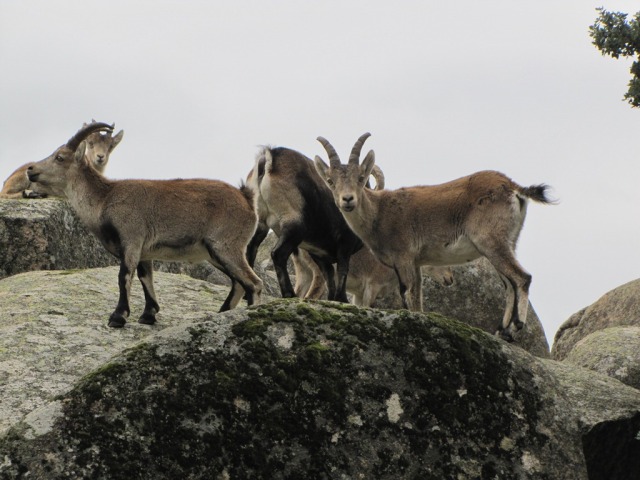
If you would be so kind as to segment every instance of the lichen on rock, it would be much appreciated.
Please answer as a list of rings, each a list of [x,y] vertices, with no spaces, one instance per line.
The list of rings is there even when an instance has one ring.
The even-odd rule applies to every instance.
[[[17,424],[0,443],[12,466],[0,468],[6,479],[16,472],[28,472],[35,478],[137,478],[482,478],[563,479],[586,478],[587,469],[579,439],[590,429],[569,406],[562,381],[546,367],[544,362],[473,327],[435,315],[363,309],[327,302],[280,301],[217,315],[207,321],[170,327],[145,340],[82,379],[71,391],[58,397],[63,410],[51,430],[34,437],[25,436],[25,423]],[[610,415],[625,421],[629,404],[640,400],[640,392],[612,408]]]

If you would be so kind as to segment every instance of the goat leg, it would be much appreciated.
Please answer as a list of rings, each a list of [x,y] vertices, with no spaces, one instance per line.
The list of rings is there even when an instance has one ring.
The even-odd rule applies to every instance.
[[[145,299],[145,308],[143,313],[137,321],[142,324],[153,325],[157,321],[155,316],[160,309],[158,302],[157,302],[153,284],[153,266],[152,261],[141,261],[137,267],[137,274],[143,288]]]

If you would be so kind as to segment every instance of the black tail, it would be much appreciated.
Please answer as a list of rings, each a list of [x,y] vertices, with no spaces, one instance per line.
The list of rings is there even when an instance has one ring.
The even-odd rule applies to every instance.
[[[518,193],[522,196],[526,197],[534,201],[541,203],[548,204],[553,204],[558,202],[548,197],[547,192],[550,188],[550,186],[543,184],[526,187],[521,187]]]

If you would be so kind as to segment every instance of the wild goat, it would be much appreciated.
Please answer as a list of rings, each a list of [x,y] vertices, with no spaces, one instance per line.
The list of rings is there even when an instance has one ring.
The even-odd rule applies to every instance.
[[[315,165],[318,172],[332,191],[334,200],[348,224],[380,261],[395,270],[405,308],[422,311],[420,265],[451,265],[469,262],[484,255],[491,262],[501,276],[507,290],[507,298],[504,316],[497,333],[507,340],[512,339],[512,333],[525,325],[528,306],[528,293],[531,277],[516,260],[515,247],[525,218],[528,199],[547,204],[552,202],[546,196],[547,185],[522,187],[501,173],[493,171],[482,171],[444,184],[377,191],[364,188],[365,181],[374,165],[375,155],[371,150],[360,165],[359,153],[370,134],[366,133],[359,138],[346,165],[342,164],[333,146],[325,138],[317,137],[329,156],[330,167],[319,156],[315,156]]]
[[[350,229],[332,199],[331,192],[316,172],[312,161],[300,153],[290,149],[265,147],[259,152],[254,166],[247,178],[247,185],[254,192],[259,222],[256,233],[249,245],[247,255],[251,266],[255,260],[257,250],[271,228],[279,239],[271,254],[282,295],[286,298],[296,296],[287,270],[287,260],[301,248],[307,251],[320,270],[328,286],[328,299],[347,302],[346,285],[350,256],[362,248],[362,242]],[[333,263],[337,263],[337,287],[335,280]]]
[[[122,129],[119,133],[112,137],[112,131],[104,132],[94,132],[86,139],[87,147],[85,156],[85,160],[99,172],[103,174],[106,167],[111,153],[122,139],[124,133]],[[50,194],[44,186],[30,183],[27,174],[27,169],[33,163],[27,163],[16,170],[7,178],[0,193],[0,198],[44,198]],[[89,124],[84,123],[83,128]],[[115,124],[110,125],[114,128]]]
[[[30,181],[44,185],[55,195],[66,197],[79,218],[98,238],[106,249],[120,260],[119,285],[119,301],[109,320],[109,327],[123,327],[130,312],[129,302],[132,273],[135,269],[145,294],[145,309],[138,321],[144,324],[154,324],[159,307],[153,285],[153,259],[197,262],[205,259],[232,279],[232,288],[220,311],[234,308],[246,290],[249,305],[259,301],[263,283],[248,265],[245,256],[246,248],[256,229],[256,218],[251,191],[243,187],[239,189],[220,181],[199,179],[183,180],[107,180],[83,160],[85,152],[85,140],[92,132],[113,130],[108,124],[94,122],[78,131],[68,142],[45,159],[30,166],[27,171]]]
[[[346,288],[347,292],[353,295],[353,303],[359,306],[372,307],[378,297],[389,295],[398,290],[398,281],[394,270],[384,265],[376,259],[369,249],[365,246],[353,255],[350,259]],[[311,259],[306,251],[300,250],[297,255],[293,256],[296,275],[295,291],[297,296],[309,299],[316,299],[323,298],[326,294],[326,284],[319,269]],[[428,265],[422,267],[422,272],[426,273],[440,283],[447,286],[453,284],[453,273],[450,267],[446,266],[437,267]]]
[[[359,306],[372,307],[378,296],[392,294],[394,290],[398,290],[397,278],[393,270],[379,262],[368,248],[364,247],[350,257],[346,286],[346,291],[353,295],[353,303]],[[319,299],[327,296],[328,292],[325,280],[319,268],[305,250],[299,249],[292,257],[296,280],[294,289],[296,296],[308,299]],[[444,285],[451,285],[453,281],[453,273],[450,267],[439,267],[425,266],[422,270]],[[378,167],[374,166],[372,173],[376,182],[375,189],[380,190],[384,189],[384,175]],[[370,187],[368,182],[366,188]]]

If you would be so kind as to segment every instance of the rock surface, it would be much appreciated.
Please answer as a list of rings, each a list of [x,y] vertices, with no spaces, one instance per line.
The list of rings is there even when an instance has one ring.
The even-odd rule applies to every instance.
[[[493,334],[501,323],[505,307],[505,290],[499,276],[492,265],[485,258],[468,264],[451,267],[454,274],[454,284],[446,287],[436,279],[423,272],[423,285],[424,311],[435,312],[450,318],[454,318]],[[514,335],[514,343],[535,355],[544,358],[550,357],[549,345],[542,324],[530,303],[526,327]],[[265,272],[273,272],[273,267],[269,253],[275,245],[277,237],[271,232],[261,245],[256,258],[256,266],[263,268]],[[402,308],[399,292],[379,298],[374,305],[376,308],[395,309]],[[279,296],[279,290],[276,283],[275,288],[268,291],[272,296]],[[289,270],[293,275],[293,269],[290,261]]]
[[[255,308],[211,315],[201,306],[179,318],[177,325],[150,336],[83,377],[72,388],[31,413],[0,439],[0,478],[74,479],[255,478],[283,479],[306,478],[356,478],[619,479],[640,471],[640,451],[635,436],[640,428],[640,392],[610,378],[582,369],[538,358],[467,325],[435,315],[369,310],[326,302],[278,301]],[[149,327],[133,324],[118,333],[99,328],[94,341],[108,343]],[[85,301],[106,313],[110,307],[95,293]],[[166,304],[169,285],[158,286],[161,304]],[[209,284],[190,279],[192,289],[209,289]],[[60,304],[54,308],[70,317],[73,310]]]
[[[454,318],[493,334],[502,320],[505,308],[505,289],[499,276],[492,265],[485,259],[481,259],[469,264],[452,267],[454,278],[454,284],[450,286],[444,286],[427,275],[423,275],[424,311],[435,312],[450,318]],[[536,356],[546,358],[550,356],[549,347],[542,325],[530,302],[525,328],[514,335],[514,343]]]
[[[0,199],[0,278],[27,271],[40,270],[101,267],[116,264],[115,260],[85,228],[79,221],[66,202],[58,199],[26,200],[12,200]]]
[[[566,358],[577,343],[587,336],[597,331],[612,327],[627,326],[633,326],[640,327],[640,279],[627,283],[607,293],[591,305],[574,314],[560,326],[555,336],[552,354],[553,358],[560,360]]]
[[[98,269],[75,271],[43,271],[24,273],[0,280],[0,420],[0,433],[23,416],[70,388],[81,376],[98,367],[115,354],[135,344],[148,335],[167,327],[189,322],[206,320],[218,311],[228,293],[228,287],[214,285],[185,276],[158,272],[153,277],[161,309],[155,326],[142,325],[135,322],[145,306],[140,283],[135,281],[132,287],[131,318],[125,329],[111,329],[106,326],[108,318],[118,300],[117,266]]]
[[[640,390],[640,327],[611,327],[591,333],[575,344],[563,361],[568,363],[586,368],[607,375],[635,388]]]

